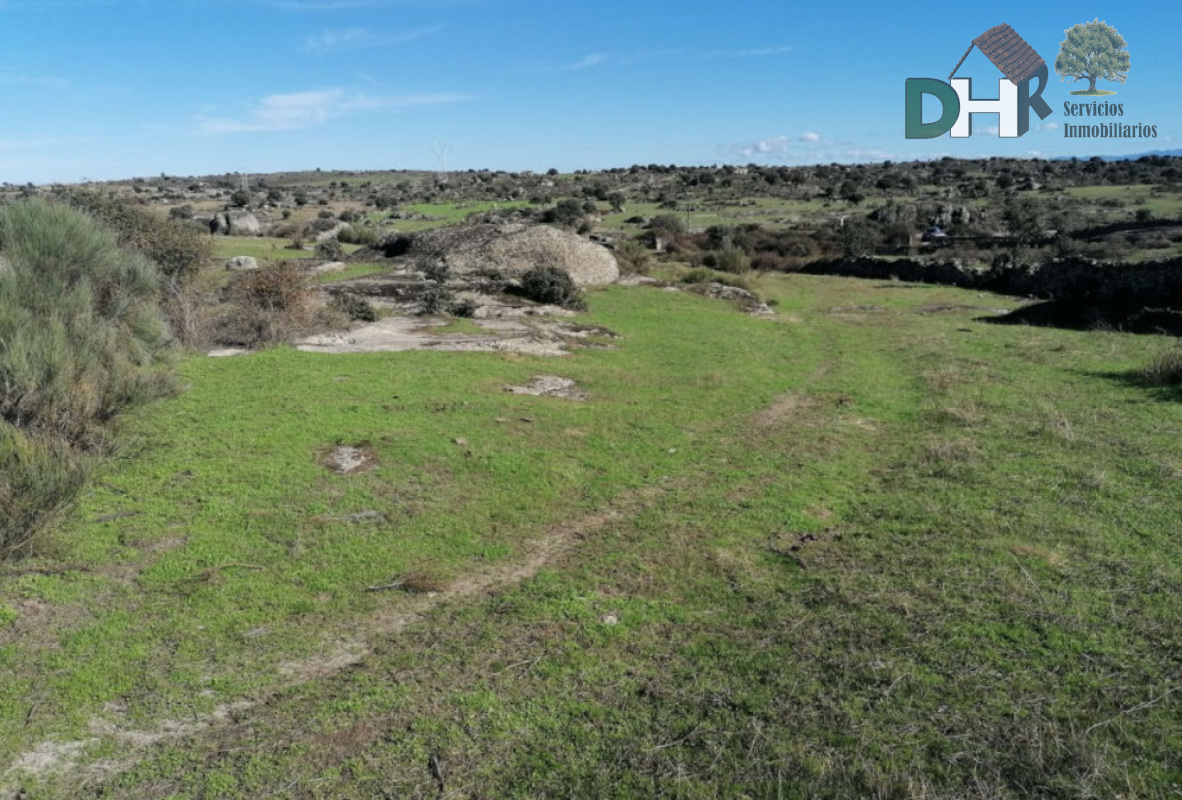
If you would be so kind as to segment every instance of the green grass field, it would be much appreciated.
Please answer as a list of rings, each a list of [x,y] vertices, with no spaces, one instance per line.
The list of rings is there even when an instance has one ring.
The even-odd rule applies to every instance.
[[[778,304],[774,319],[747,318],[719,301],[638,286],[592,291],[586,320],[619,333],[611,349],[586,348],[565,359],[431,352],[331,356],[278,349],[239,359],[190,358],[178,366],[189,391],[126,419],[124,451],[101,473],[39,559],[3,565],[0,584],[0,794],[24,786],[27,798],[791,797],[1174,797],[1182,788],[1179,593],[1182,588],[1182,396],[1126,377],[1172,343],[1159,337],[994,325],[979,321],[1015,300],[946,288],[802,276],[763,276],[758,288]],[[572,377],[590,396],[586,403],[505,393],[540,372]],[[358,446],[374,458],[373,468],[339,477],[320,463],[335,445]],[[57,754],[58,771],[32,780],[4,765],[37,763],[36,754]]]
[[[262,261],[272,261],[315,258],[315,253],[310,250],[294,250],[289,248],[291,240],[265,237],[218,236],[212,237],[215,258],[224,260],[238,256],[250,256]]]

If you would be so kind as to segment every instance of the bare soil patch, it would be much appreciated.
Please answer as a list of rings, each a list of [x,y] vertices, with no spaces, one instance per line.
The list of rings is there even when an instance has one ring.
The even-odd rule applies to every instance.
[[[505,390],[511,393],[536,396],[556,397],[585,403],[589,396],[587,392],[580,390],[574,380],[553,375],[535,375],[527,386],[504,386]]]
[[[331,448],[321,459],[321,463],[327,468],[339,475],[348,475],[369,469],[376,465],[376,459],[371,449],[362,443],[354,446],[344,445],[338,445]]]

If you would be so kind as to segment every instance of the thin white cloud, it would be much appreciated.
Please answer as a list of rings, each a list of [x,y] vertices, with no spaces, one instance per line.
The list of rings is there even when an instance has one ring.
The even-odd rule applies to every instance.
[[[564,67],[565,70],[579,70],[586,69],[601,65],[608,60],[608,55],[604,53],[593,53],[586,56],[580,60]]]
[[[23,86],[62,89],[69,87],[71,82],[63,78],[44,76],[33,76],[24,74],[0,73],[0,86]]]
[[[736,146],[731,150],[734,154],[744,158],[760,158],[783,159],[791,153],[791,140],[786,136],[774,136],[750,143]]]
[[[792,164],[843,163],[890,160],[898,158],[895,154],[878,149],[864,147],[852,142],[829,142],[818,134],[810,132],[799,136],[799,143],[784,135],[774,136],[748,143],[719,147],[719,153],[725,156],[751,162],[780,162]]]
[[[705,58],[715,59],[758,58],[787,53],[795,51],[796,47],[792,45],[779,45],[773,46],[733,50],[720,50],[707,52],[701,55]]]
[[[336,51],[348,51],[395,46],[430,36],[442,30],[444,26],[431,26],[394,33],[380,33],[361,27],[333,30],[326,30],[308,38],[304,45],[304,51],[321,55]]]
[[[240,133],[289,131],[321,126],[333,119],[367,112],[385,110],[403,110],[418,107],[463,102],[472,98],[456,94],[431,94],[388,96],[372,96],[361,93],[348,93],[341,89],[324,90],[270,95],[264,97],[241,119],[198,117],[198,132],[214,135]]]
[[[1042,124],[1038,128],[1038,130],[1047,131],[1055,131],[1059,130],[1060,126],[1057,122],[1051,122]]]
[[[793,45],[781,45],[777,46],[756,48],[736,51],[732,53],[732,57],[742,58],[763,57],[792,52],[796,49]]]

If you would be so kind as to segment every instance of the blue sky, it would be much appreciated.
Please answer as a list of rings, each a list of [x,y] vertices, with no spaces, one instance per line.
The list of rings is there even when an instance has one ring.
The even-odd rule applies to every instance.
[[[773,163],[791,165],[943,156],[1121,154],[1182,147],[1182,59],[1177,58],[1182,2],[958,3],[808,2],[555,2],[551,0],[0,0],[0,180],[14,183],[305,169],[576,169],[649,164]],[[1125,108],[1123,122],[1157,125],[1156,140],[1065,140],[1062,105],[1072,87],[1053,74],[1045,96],[1055,113],[1018,140],[987,135],[993,118],[976,118],[972,139],[906,140],[903,133],[904,79],[912,77],[946,78],[973,38],[1002,21],[1014,27],[1052,66],[1066,27],[1100,17],[1128,40],[1132,63],[1127,85],[1109,84]],[[998,71],[976,50],[957,74],[995,95]]]

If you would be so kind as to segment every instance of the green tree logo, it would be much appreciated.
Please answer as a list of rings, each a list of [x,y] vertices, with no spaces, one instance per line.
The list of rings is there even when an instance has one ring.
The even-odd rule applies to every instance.
[[[1130,65],[1130,57],[1125,39],[1112,27],[1097,19],[1091,22],[1078,24],[1065,31],[1067,38],[1061,44],[1060,51],[1055,61],[1055,69],[1060,78],[1071,77],[1073,82],[1086,78],[1089,82],[1089,88],[1071,93],[1084,95],[1111,94],[1115,92],[1096,89],[1096,81],[1100,79],[1125,83]]]

